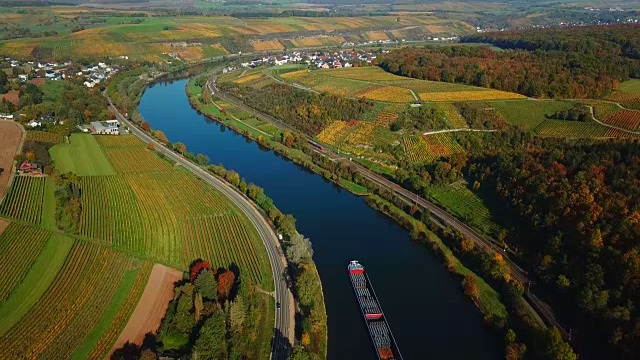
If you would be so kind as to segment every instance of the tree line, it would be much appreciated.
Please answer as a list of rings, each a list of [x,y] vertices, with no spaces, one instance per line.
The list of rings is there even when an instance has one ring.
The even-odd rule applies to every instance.
[[[564,38],[554,39],[554,30],[541,30],[525,32],[491,33],[466,37],[463,41],[488,42],[505,49],[498,51],[486,46],[467,46],[463,45],[445,46],[409,47],[395,50],[381,57],[379,64],[385,70],[395,74],[419,79],[464,84],[513,92],[536,98],[599,98],[616,89],[619,83],[633,77],[640,77],[640,62],[637,58],[637,27],[615,27],[610,30],[610,37],[621,43],[616,43],[611,40],[601,40],[596,31],[577,31],[570,40],[563,42]],[[619,39],[632,32],[627,43]],[[543,37],[550,40],[546,42],[534,40]]]
[[[492,202],[495,212],[508,229],[507,244],[518,253],[519,260],[534,277],[545,298],[553,304],[562,323],[579,331],[578,345],[597,358],[637,359],[640,355],[640,306],[636,300],[640,295],[640,199],[640,144],[633,142],[557,141],[536,146],[532,143],[517,149],[482,153],[472,157],[462,171],[479,185],[479,193],[497,197],[497,201]]]
[[[351,99],[324,93],[318,94],[281,84],[271,84],[262,88],[256,88],[244,85],[239,85],[228,82],[219,84],[222,90],[230,93],[250,106],[263,111],[310,135],[317,135],[333,120],[347,120],[359,119],[366,112],[372,109],[376,105],[372,101],[361,99]]]

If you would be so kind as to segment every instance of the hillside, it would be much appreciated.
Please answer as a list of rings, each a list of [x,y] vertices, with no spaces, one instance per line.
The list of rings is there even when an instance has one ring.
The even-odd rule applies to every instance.
[[[234,267],[247,285],[254,284],[268,290],[274,286],[265,248],[256,231],[242,212],[222,195],[186,172],[161,158],[133,136],[94,136],[86,134],[73,134],[66,143],[49,143],[53,167],[51,175],[43,177],[18,175],[1,204],[0,258],[5,269],[0,284],[0,350],[11,357],[105,358],[136,307],[156,262],[186,271],[195,259],[205,259],[218,268]],[[244,351],[268,352],[269,340],[261,336],[253,349],[248,345]],[[257,324],[265,334],[270,332],[272,317],[266,316]],[[256,305],[268,312],[268,299],[263,296]],[[159,323],[167,304],[160,304],[155,314]],[[55,137],[34,134],[28,136],[48,141]]]

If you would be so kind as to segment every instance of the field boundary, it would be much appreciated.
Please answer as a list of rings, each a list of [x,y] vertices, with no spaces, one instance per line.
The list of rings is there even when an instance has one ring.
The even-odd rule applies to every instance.
[[[153,268],[145,286],[144,290],[138,301],[125,326],[107,354],[106,358],[109,358],[114,351],[128,342],[137,345],[141,345],[146,333],[151,332],[155,333],[160,325],[161,320],[165,313],[170,301],[173,297],[173,284],[182,278],[182,272],[176,269],[160,264],[154,264]]]
[[[0,190],[0,202],[2,202],[12,184],[15,175],[16,161],[14,160],[12,164],[11,169],[9,174],[9,178],[5,188]],[[12,123],[16,125],[20,129],[22,133],[22,137],[17,147],[15,155],[19,155],[22,151],[23,146],[26,138],[26,132],[24,128],[20,123],[10,120],[0,120],[0,124],[3,123]]]
[[[454,132],[495,132],[499,130],[493,129],[477,129],[463,128],[459,128],[457,129],[448,129],[432,131],[429,131],[422,134],[423,136],[436,134]]]

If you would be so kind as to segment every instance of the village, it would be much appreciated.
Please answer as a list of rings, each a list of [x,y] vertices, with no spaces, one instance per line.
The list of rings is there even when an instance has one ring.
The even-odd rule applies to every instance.
[[[294,51],[288,52],[283,55],[269,55],[256,58],[248,62],[244,62],[239,65],[242,67],[256,67],[260,65],[274,65],[279,66],[291,63],[305,63],[312,67],[325,69],[334,68],[348,68],[353,66],[357,63],[372,63],[378,54],[388,53],[390,50],[381,49],[373,50],[357,49],[359,50],[352,49],[350,50],[335,50],[313,51]]]

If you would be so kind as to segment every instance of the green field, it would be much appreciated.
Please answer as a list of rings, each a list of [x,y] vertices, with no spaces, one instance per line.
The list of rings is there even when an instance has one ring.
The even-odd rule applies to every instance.
[[[527,130],[532,130],[546,120],[545,115],[550,115],[558,111],[566,110],[572,107],[571,103],[551,100],[511,100],[507,101],[492,101],[487,103],[497,110],[505,119],[510,125],[520,127]]]
[[[116,173],[93,136],[88,134],[72,134],[70,140],[70,144],[58,144],[50,149],[51,156],[54,161],[54,166],[62,173],[72,172],[79,176],[112,175]]]
[[[620,84],[619,89],[620,91],[629,93],[640,94],[640,79],[631,79]]]

